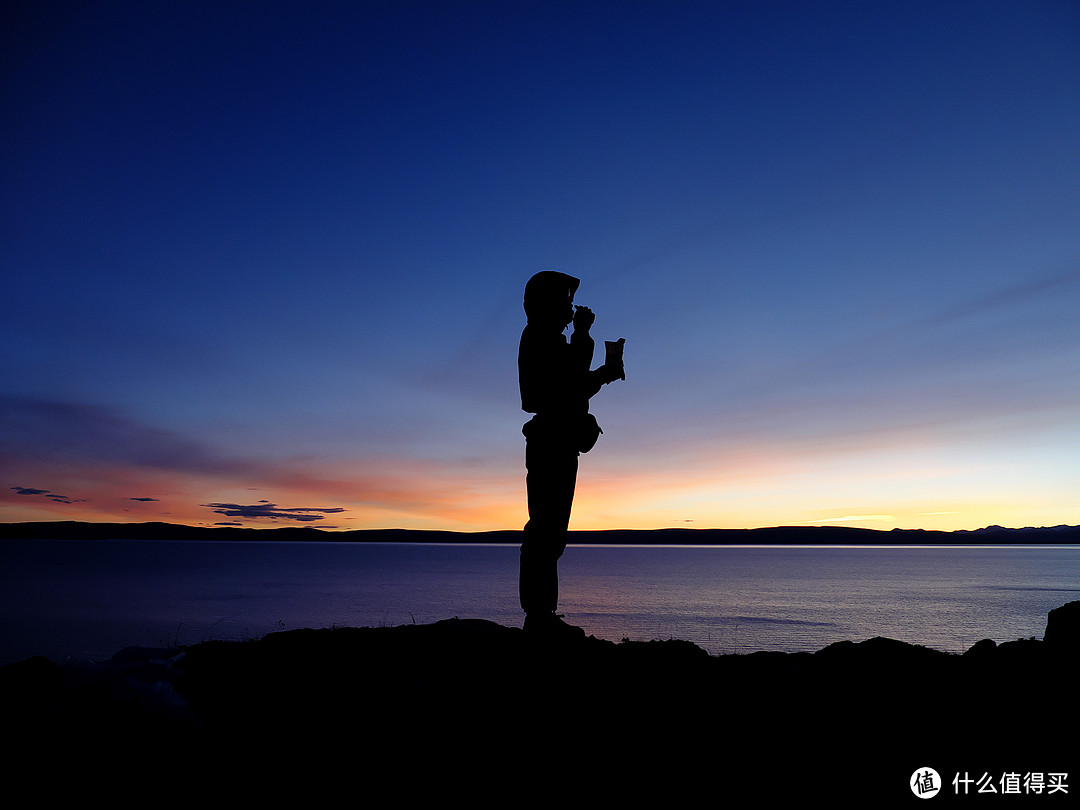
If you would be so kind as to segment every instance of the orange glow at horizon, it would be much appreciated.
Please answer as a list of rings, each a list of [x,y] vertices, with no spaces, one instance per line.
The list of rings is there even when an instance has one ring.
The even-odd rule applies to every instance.
[[[1080,503],[1075,495],[1047,491],[1035,485],[1010,487],[1008,492],[972,468],[906,464],[896,455],[888,459],[844,458],[811,466],[792,458],[742,465],[746,475],[712,467],[646,475],[611,470],[611,462],[592,464],[583,460],[570,530],[686,528],[752,528],[781,525],[842,525],[876,529],[915,528],[950,531],[996,525],[1014,526],[1080,524]],[[262,476],[252,475],[251,484],[175,472],[89,467],[25,471],[25,481],[49,480],[62,501],[39,495],[18,494],[13,488],[0,491],[0,520],[6,522],[74,520],[100,522],[170,522],[197,526],[234,525],[249,527],[302,526],[335,530],[398,528],[470,532],[520,529],[527,518],[523,470],[463,470],[444,463],[388,460],[379,464],[385,474],[352,475],[342,463],[318,472],[267,468]],[[274,519],[216,514],[211,504],[274,505],[293,514]],[[303,521],[294,518],[305,507],[318,519]]]

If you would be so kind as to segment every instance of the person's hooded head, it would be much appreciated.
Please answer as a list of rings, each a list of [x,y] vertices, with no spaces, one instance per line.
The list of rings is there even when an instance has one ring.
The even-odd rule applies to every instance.
[[[529,324],[555,328],[561,331],[573,320],[574,314],[573,299],[580,282],[577,278],[557,271],[541,271],[530,278],[525,287],[523,305]]]

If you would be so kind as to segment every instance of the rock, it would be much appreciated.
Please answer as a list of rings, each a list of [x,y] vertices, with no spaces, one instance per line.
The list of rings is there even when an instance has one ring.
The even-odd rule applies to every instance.
[[[63,673],[58,665],[43,656],[34,656],[23,661],[10,664],[0,668],[0,717],[5,719],[0,725],[8,725],[16,718],[34,718],[39,714],[49,710],[62,697]]]
[[[938,650],[883,637],[876,637],[860,642],[842,641],[831,644],[814,654],[831,662],[843,662],[853,664],[886,666],[907,665],[939,660],[949,655]]]
[[[351,790],[412,789],[423,780],[437,787],[496,788],[495,775],[532,788],[531,778],[560,779],[586,772],[619,775],[635,797],[642,779],[654,774],[668,790],[672,773],[707,773],[723,762],[726,776],[739,775],[745,796],[725,782],[723,797],[748,807],[779,791],[795,805],[817,781],[843,768],[847,795],[910,797],[907,781],[916,764],[959,769],[993,761],[1008,767],[1066,771],[1071,750],[1060,744],[1060,730],[1080,725],[1080,713],[1071,699],[1075,671],[1050,649],[1076,650],[1080,601],[1051,612],[1046,641],[978,642],[961,657],[887,638],[839,642],[816,652],[713,656],[683,640],[613,643],[577,633],[537,639],[519,629],[479,620],[450,619],[428,625],[284,631],[253,641],[210,641],[177,650],[127,649],[100,666],[79,673],[38,658],[0,669],[0,729],[32,758],[65,775],[73,758],[56,746],[66,744],[91,774],[138,773],[157,785],[182,772],[185,782],[202,774],[218,779],[222,763],[258,763],[258,768],[312,774],[313,786],[339,777]],[[607,792],[613,780],[594,780]],[[230,765],[240,775],[257,772]]]
[[[998,644],[991,639],[987,638],[976,642],[973,646],[962,654],[966,657],[981,659],[987,658],[995,653]]]
[[[1049,611],[1044,637],[1045,643],[1058,653],[1068,653],[1074,655],[1080,654],[1080,601],[1073,601]]]

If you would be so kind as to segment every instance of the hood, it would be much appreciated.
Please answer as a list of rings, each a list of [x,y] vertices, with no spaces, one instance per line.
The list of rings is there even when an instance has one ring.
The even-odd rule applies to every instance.
[[[580,283],[579,279],[563,273],[554,271],[541,271],[530,278],[525,287],[523,305],[529,322],[552,320],[560,320],[565,313],[567,299],[573,297]]]

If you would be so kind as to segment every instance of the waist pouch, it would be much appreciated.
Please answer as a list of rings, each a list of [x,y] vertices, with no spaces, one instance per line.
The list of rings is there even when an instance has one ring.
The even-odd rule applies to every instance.
[[[580,453],[587,453],[594,447],[599,437],[603,432],[594,416],[587,412],[582,414],[556,418],[535,416],[523,426],[522,431],[527,440],[534,438],[542,440],[564,441]]]

